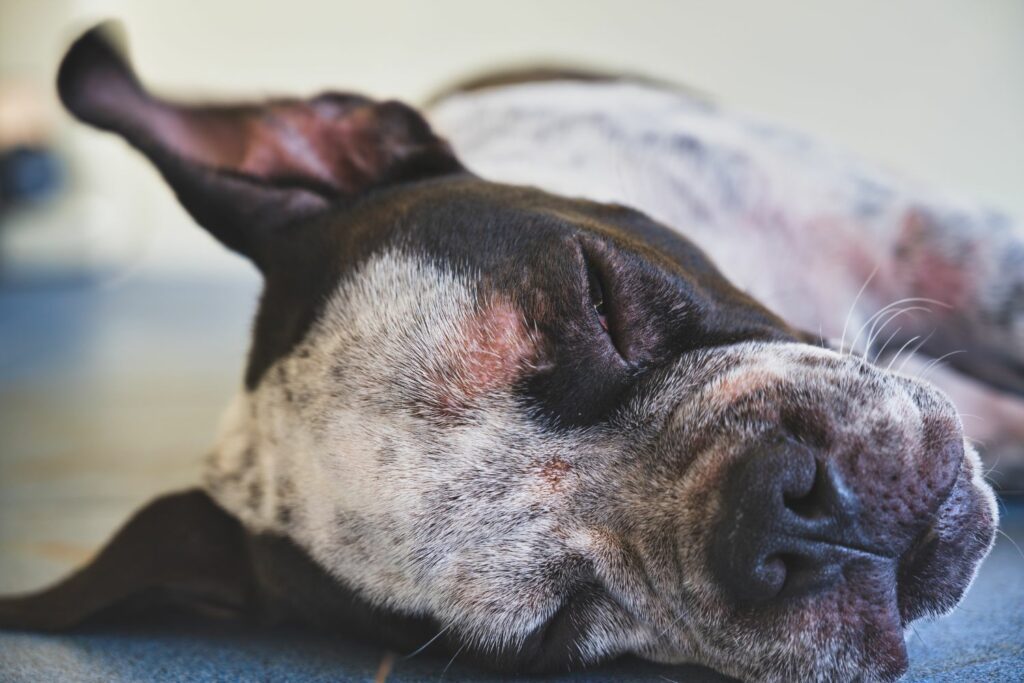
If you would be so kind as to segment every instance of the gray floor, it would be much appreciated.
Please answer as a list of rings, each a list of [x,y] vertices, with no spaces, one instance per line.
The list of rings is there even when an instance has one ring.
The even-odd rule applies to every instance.
[[[109,283],[86,278],[42,279],[0,286],[0,594],[38,588],[83,562],[129,513],[157,493],[187,486],[197,480],[200,460],[213,435],[219,412],[239,382],[247,330],[256,295],[255,282],[161,282],[132,279]],[[142,632],[91,631],[62,636],[0,633],[0,681],[272,680],[276,681],[383,680],[397,681],[495,679],[455,663],[390,654],[370,646],[293,633],[265,633],[222,625],[201,628],[177,626]],[[1003,501],[1004,533],[965,602],[952,617],[918,625],[908,637],[914,681],[1017,680],[1024,678],[1024,558],[1024,499]],[[565,680],[722,680],[709,672],[628,660]]]

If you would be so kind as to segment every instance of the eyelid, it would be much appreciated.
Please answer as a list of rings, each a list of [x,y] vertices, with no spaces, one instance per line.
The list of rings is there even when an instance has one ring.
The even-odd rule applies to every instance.
[[[592,268],[588,268],[588,279],[589,293],[591,304],[596,310],[599,307],[605,307],[606,304],[605,297],[606,296],[604,287],[599,276]],[[602,312],[598,311],[599,315]]]
[[[582,253],[587,280],[588,296],[588,303],[593,309],[597,325],[619,358],[623,361],[628,363],[628,359],[624,353],[616,329],[616,318],[608,282],[599,262],[583,248]],[[604,309],[604,322],[601,321],[601,314],[596,310],[598,296]]]

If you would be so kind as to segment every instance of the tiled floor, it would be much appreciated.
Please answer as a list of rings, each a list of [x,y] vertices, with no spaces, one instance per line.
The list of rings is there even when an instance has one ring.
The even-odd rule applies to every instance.
[[[41,587],[85,560],[132,511],[156,494],[196,482],[201,458],[212,438],[219,413],[239,382],[249,319],[255,304],[256,282],[151,282],[135,278],[108,285],[86,280],[45,281],[0,289],[0,594]],[[293,634],[270,634],[220,626],[200,630],[173,627],[142,633],[99,631],[54,637],[0,633],[0,681],[276,680],[306,681],[383,679],[397,681],[495,679],[444,661],[395,657],[369,646]],[[1024,546],[1024,501],[1005,506],[1004,533],[965,603],[952,618],[917,626],[909,641],[913,665],[909,680],[1020,680],[1024,670],[1024,556],[1015,545]],[[625,661],[599,671],[577,675],[570,680],[721,680],[708,672]]]

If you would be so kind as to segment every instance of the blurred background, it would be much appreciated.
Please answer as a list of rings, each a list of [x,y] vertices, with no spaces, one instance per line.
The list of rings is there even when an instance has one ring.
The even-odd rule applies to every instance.
[[[71,39],[94,22],[112,17],[123,21],[137,70],[157,92],[195,98],[305,94],[332,87],[419,102],[439,87],[490,67],[546,61],[642,73],[689,85],[727,106],[828,139],[868,159],[1024,218],[1024,3],[1019,0],[722,1],[519,0],[502,4],[467,0],[405,2],[180,0],[175,3],[132,0],[0,0],[0,593],[38,587],[85,559],[128,513],[154,494],[194,483],[222,407],[239,385],[249,325],[258,292],[256,272],[193,225],[148,163],[115,138],[75,124],[59,108],[52,89],[56,65]]]

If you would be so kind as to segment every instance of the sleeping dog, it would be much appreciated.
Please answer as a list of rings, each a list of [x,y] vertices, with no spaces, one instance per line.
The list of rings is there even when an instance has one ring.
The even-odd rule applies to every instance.
[[[502,670],[548,671],[584,667],[627,653],[662,662],[697,662],[745,680],[893,680],[908,668],[903,630],[917,618],[948,612],[960,600],[994,539],[996,502],[951,401],[930,385],[829,345],[796,314],[783,319],[729,281],[694,242],[635,208],[486,180],[469,171],[420,113],[400,103],[338,93],[233,106],[183,106],[154,97],[142,87],[103,30],[95,29],[75,42],[61,66],[57,88],[66,107],[82,121],[119,134],[153,162],[193,218],[228,247],[251,259],[265,279],[242,390],[228,410],[201,489],[169,495],[140,510],[89,565],[46,592],[0,601],[0,627],[50,630],[171,608],[275,622],[297,622],[378,639],[410,651],[427,644]],[[454,94],[435,105],[433,116],[482,167],[504,157],[480,130],[476,115],[497,101],[507,114],[492,119],[499,132],[557,103],[542,81]],[[561,84],[632,105],[654,98],[679,118],[706,105],[660,85],[582,78]],[[553,151],[556,138],[572,135],[555,115],[549,136],[531,144],[565,156],[583,185],[593,144]],[[751,268],[780,268],[771,255],[745,244]],[[533,97],[534,107],[499,98],[502,92]]]

